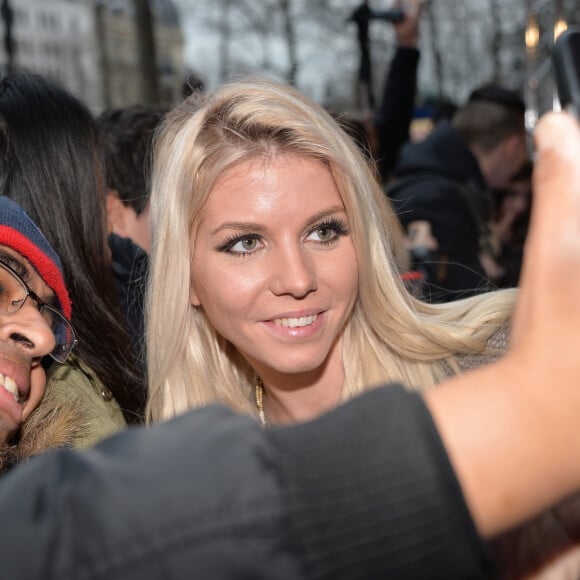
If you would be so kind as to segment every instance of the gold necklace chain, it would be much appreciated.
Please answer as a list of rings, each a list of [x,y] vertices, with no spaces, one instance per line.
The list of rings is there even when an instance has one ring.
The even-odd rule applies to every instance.
[[[255,401],[258,412],[258,418],[260,423],[262,427],[266,427],[267,424],[266,419],[264,407],[264,403],[265,391],[263,383],[260,377],[257,377],[255,383]]]

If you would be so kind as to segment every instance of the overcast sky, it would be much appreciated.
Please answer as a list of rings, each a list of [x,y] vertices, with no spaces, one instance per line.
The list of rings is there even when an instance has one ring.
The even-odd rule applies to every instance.
[[[341,85],[346,85],[345,90],[350,90],[357,72],[359,52],[356,37],[356,27],[352,24],[346,24],[342,13],[348,15],[360,2],[356,0],[342,0],[335,3],[341,7],[332,16],[336,18],[338,12],[343,33],[332,38],[331,44],[328,38],[322,38],[314,22],[310,23],[302,19],[297,28],[300,69],[297,84],[302,91],[319,101],[323,101],[333,86],[335,93]],[[180,11],[185,39],[185,56],[187,64],[200,74],[210,90],[219,83],[219,36],[204,23],[204,19],[216,4],[212,5],[201,0],[173,0]],[[264,53],[264,45],[258,44],[255,37],[243,39],[238,36],[232,45],[235,53],[233,57],[237,62],[241,60],[256,68],[263,59],[267,59],[283,73],[288,66],[287,51],[285,44],[273,36],[268,40],[266,58]],[[393,0],[382,0],[388,5]],[[247,72],[239,68],[236,73]]]

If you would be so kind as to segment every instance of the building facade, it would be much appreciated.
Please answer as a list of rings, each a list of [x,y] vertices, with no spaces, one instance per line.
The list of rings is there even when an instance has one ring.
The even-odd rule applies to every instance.
[[[134,0],[8,0],[13,14],[11,30],[13,51],[11,59],[5,42],[7,30],[6,17],[0,19],[0,35],[4,38],[0,45],[0,71],[3,75],[10,70],[39,73],[61,84],[80,98],[95,112],[111,106],[118,107],[144,102],[142,73],[143,67],[139,50],[139,33]],[[150,0],[153,24],[160,103],[170,106],[180,99],[184,69],[183,54],[184,40],[177,11],[170,0]]]

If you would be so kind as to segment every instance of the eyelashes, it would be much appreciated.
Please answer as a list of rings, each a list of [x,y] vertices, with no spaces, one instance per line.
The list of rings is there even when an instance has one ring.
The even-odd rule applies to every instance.
[[[345,221],[338,218],[326,218],[315,225],[309,230],[305,239],[311,241],[320,246],[326,247],[335,244],[341,237],[349,235],[350,231]],[[229,237],[221,244],[216,249],[216,251],[241,257],[249,255],[257,251],[262,243],[263,235],[255,233],[249,233],[245,234],[236,234]]]
[[[238,255],[247,255],[256,249],[257,245],[261,238],[261,235],[257,234],[245,234],[241,235],[234,235],[228,238],[220,245],[216,248],[218,252],[227,253]],[[233,249],[238,245],[242,246],[238,251]]]
[[[327,218],[313,227],[308,235],[307,239],[310,239],[315,233],[319,238],[317,242],[326,246],[331,244],[338,240],[340,237],[348,235],[350,232],[343,220],[336,218]],[[330,237],[326,236],[330,233]]]

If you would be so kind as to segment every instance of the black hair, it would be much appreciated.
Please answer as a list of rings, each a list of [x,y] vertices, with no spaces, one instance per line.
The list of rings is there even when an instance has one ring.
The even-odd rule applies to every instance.
[[[141,214],[149,202],[148,179],[147,175],[150,165],[150,151],[152,139],[156,128],[161,121],[165,112],[165,108],[142,105],[136,105],[131,107],[107,109],[100,114],[96,119],[104,154],[106,181],[108,189],[117,191],[119,198],[124,204],[133,208],[137,215]]]
[[[61,87],[38,75],[12,74],[0,80],[0,126],[8,143],[1,148],[0,193],[19,203],[43,232],[61,258],[65,279],[73,304],[72,322],[80,341],[75,351],[111,391],[119,403],[128,423],[141,422],[145,396],[144,383],[138,373],[127,330],[121,321],[118,293],[113,276],[107,240],[102,157],[94,118],[82,102]]]
[[[469,96],[468,103],[481,102],[495,103],[504,107],[513,109],[523,115],[526,109],[525,104],[519,92],[501,86],[490,84],[486,84],[474,89]]]
[[[476,146],[486,152],[491,151],[505,139],[513,135],[525,135],[524,117],[525,105],[518,92],[494,85],[485,85],[472,92],[466,104],[456,110],[451,121],[452,126],[469,146]]]

